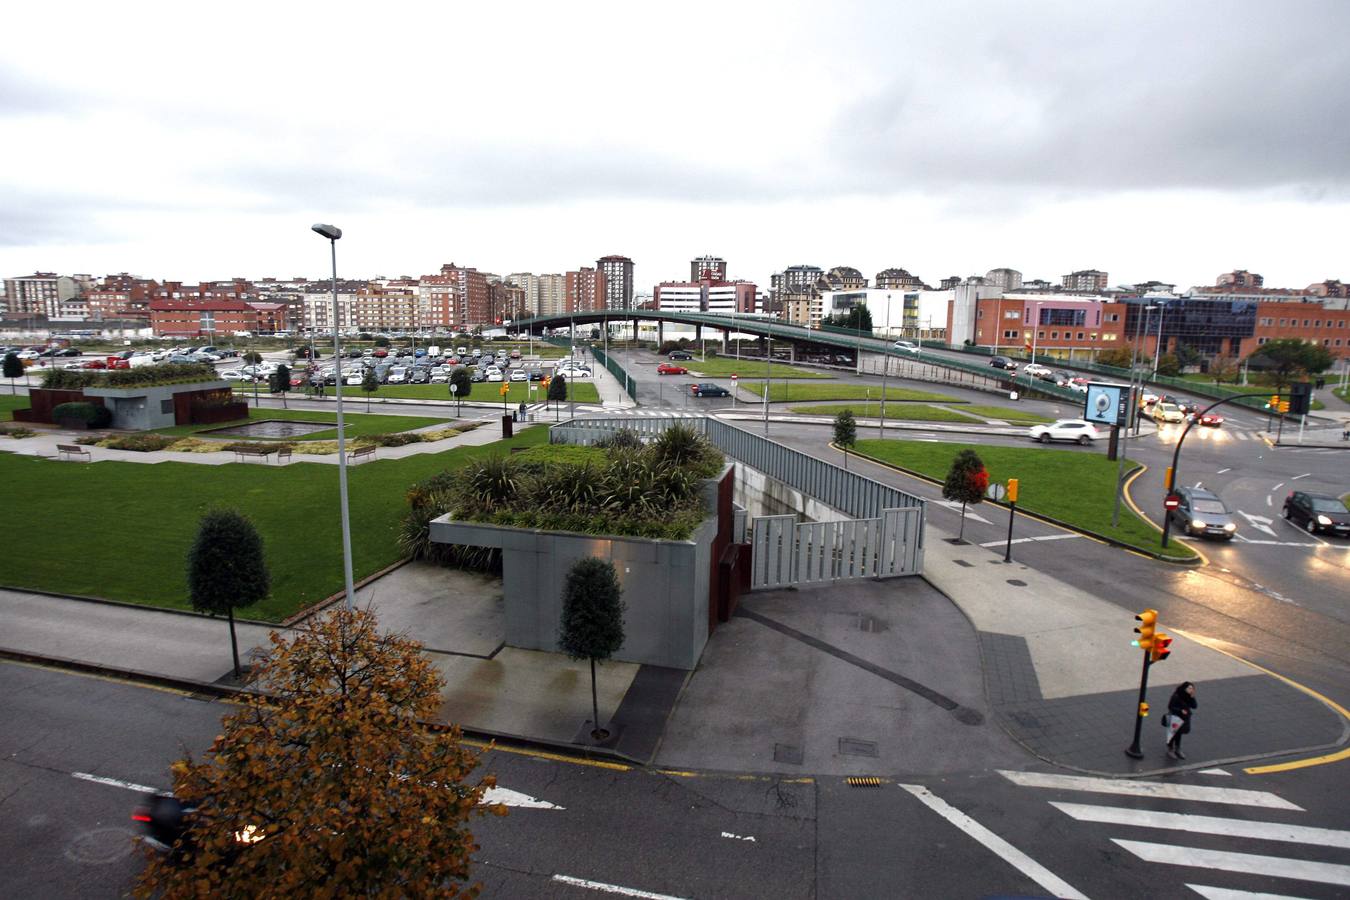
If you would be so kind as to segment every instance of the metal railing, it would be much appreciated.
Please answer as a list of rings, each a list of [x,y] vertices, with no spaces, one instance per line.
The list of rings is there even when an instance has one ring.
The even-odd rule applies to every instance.
[[[601,348],[592,346],[590,351],[600,363],[618,380],[630,397],[635,400],[637,399],[637,384],[621,365]]]

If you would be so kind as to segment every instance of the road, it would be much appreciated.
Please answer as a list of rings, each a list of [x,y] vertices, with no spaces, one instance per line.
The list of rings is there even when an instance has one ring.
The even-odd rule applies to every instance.
[[[972,772],[928,780],[921,774],[859,788],[837,778],[778,779],[602,767],[498,750],[483,758],[501,786],[545,804],[473,821],[480,850],[474,871],[488,896],[513,898],[634,896],[686,898],[948,896],[1181,896],[1187,883],[1314,897],[1343,896],[1350,883],[1350,821],[1341,799],[1343,781],[1335,768],[1307,769],[1275,776],[1193,773],[1164,781],[1115,782],[1110,794],[1097,781],[1021,770]],[[0,785],[6,815],[1,820],[0,896],[121,897],[141,865],[132,848],[129,812],[139,795],[133,786],[165,787],[170,760],[205,748],[232,707],[171,692],[15,664],[0,663]]]

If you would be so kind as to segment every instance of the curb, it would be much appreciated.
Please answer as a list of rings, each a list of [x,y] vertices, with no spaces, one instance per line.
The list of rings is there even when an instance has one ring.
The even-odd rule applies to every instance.
[[[1197,558],[1184,558],[1170,556],[1127,544],[1109,536],[1067,523],[1050,516],[1018,508],[1017,513],[1091,538],[1113,547],[1157,559],[1167,563],[1185,566],[1199,566],[1205,563],[1205,559],[1197,554]],[[943,482],[918,472],[883,461],[869,455],[855,451],[848,451],[853,455],[877,465],[914,477],[934,485],[941,485]],[[1004,502],[992,500],[985,501],[1004,510],[1009,508]],[[1138,464],[1131,472],[1131,477],[1148,467]],[[831,441],[828,446],[839,451],[839,448]]]
[[[200,695],[209,695],[217,699],[236,699],[244,697],[258,697],[267,698],[271,695],[249,689],[148,672],[142,670],[128,669],[52,656],[48,656],[0,647],[0,659],[72,671],[125,681],[184,691]],[[486,730],[464,728],[453,723],[421,722],[424,727],[440,731],[458,727],[464,737],[490,744],[499,742],[530,747],[583,759],[596,759],[627,766],[646,767],[649,763],[608,748],[573,744]]]

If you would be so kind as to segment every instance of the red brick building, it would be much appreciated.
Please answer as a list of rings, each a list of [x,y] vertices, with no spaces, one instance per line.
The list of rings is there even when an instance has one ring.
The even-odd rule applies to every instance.
[[[606,309],[605,274],[594,268],[582,267],[578,270],[566,272],[565,303],[564,312],[577,312]]]
[[[160,299],[150,303],[151,324],[155,336],[192,337],[229,335],[238,332],[259,332],[259,310],[249,303],[238,300],[225,300],[193,301]]]
[[[423,276],[419,281],[420,326],[425,327],[470,328],[474,326],[491,324],[493,317],[490,303],[488,283],[485,274],[472,268],[458,266],[452,263],[441,266],[440,274]]]

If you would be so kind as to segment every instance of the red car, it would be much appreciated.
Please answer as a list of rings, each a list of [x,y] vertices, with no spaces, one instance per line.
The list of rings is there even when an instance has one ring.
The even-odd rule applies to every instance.
[[[688,374],[688,370],[683,367],[667,363],[663,363],[657,366],[657,373],[660,375],[684,375]]]
[[[1203,426],[1218,427],[1222,425],[1224,421],[1223,416],[1214,412],[1210,412],[1199,417],[1199,424]]]
[[[386,358],[388,355],[388,351],[382,348],[374,350],[372,355],[379,358]]]

